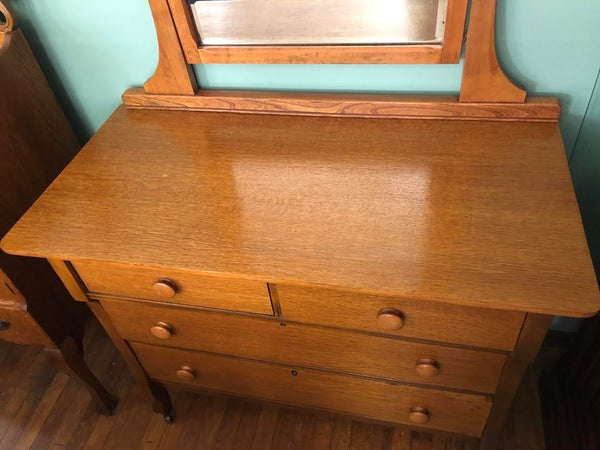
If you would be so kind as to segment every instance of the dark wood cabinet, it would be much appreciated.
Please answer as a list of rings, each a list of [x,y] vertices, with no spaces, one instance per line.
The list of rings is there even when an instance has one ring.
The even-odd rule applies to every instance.
[[[0,237],[7,232],[78,152],[80,145],[47,83],[21,31],[7,27],[0,31]],[[84,362],[82,352],[82,337],[89,310],[86,306],[74,301],[50,265],[46,260],[8,255],[0,250],[0,338],[16,343],[43,345],[50,360],[70,375],[81,379],[97,402],[99,412],[108,413],[115,407],[115,401],[103,387]],[[13,25],[10,11],[2,5],[10,20],[8,24]]]

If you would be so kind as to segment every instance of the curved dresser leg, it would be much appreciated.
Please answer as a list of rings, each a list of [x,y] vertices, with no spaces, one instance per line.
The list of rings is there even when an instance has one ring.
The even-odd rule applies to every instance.
[[[80,345],[70,335],[62,343],[59,348],[45,348],[44,351],[50,361],[68,375],[81,381],[90,393],[95,403],[98,413],[105,415],[111,415],[118,403],[104,387],[90,369],[84,360]]]
[[[173,407],[171,398],[167,390],[162,386],[154,382],[149,382],[150,389],[154,399],[152,407],[153,411],[163,415],[164,418],[167,423],[173,423],[174,420],[173,415]]]

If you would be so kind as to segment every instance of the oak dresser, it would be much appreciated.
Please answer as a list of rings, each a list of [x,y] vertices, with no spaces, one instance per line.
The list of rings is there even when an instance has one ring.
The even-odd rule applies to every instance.
[[[585,318],[600,310],[600,299],[572,186],[557,122],[560,108],[554,99],[472,102],[451,96],[426,98],[355,95],[185,91],[186,81],[195,90],[176,9],[180,2],[151,0],[161,48],[160,68],[144,89],[125,92],[123,102],[80,153],[2,241],[2,248],[10,253],[47,258],[75,298],[89,305],[122,353],[140,385],[154,397],[154,409],[173,420],[171,402],[165,387],[175,384],[200,389],[480,438],[482,447],[494,447],[524,370],[535,356],[554,314]],[[475,1],[471,14],[493,18],[495,2]],[[469,75],[464,91],[477,96],[476,77]],[[487,50],[467,45],[467,58],[481,57]],[[504,77],[495,67],[489,68],[490,77]],[[481,30],[473,18],[472,33]]]

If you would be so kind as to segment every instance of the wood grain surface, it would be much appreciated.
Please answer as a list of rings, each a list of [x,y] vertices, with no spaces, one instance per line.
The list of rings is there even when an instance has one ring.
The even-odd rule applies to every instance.
[[[130,88],[122,96],[124,104],[129,108],[183,109],[203,111],[226,111],[257,114],[261,113],[278,114],[344,116],[384,118],[431,118],[461,120],[543,121],[557,122],[562,108],[555,98],[533,97],[522,103],[460,103],[457,96],[447,95],[418,96],[414,95],[351,94],[244,91],[200,90],[194,95],[151,95],[138,88]]]
[[[360,330],[407,337],[480,347],[513,350],[526,314],[518,312],[473,308],[441,303],[367,295],[348,292],[284,285],[276,285],[277,296],[282,312],[282,317],[291,321]],[[378,327],[376,322],[377,312],[388,307],[401,312],[404,324],[399,330],[385,330]]]
[[[482,307],[574,316],[590,316],[600,309],[600,299],[557,124],[246,115],[184,111],[130,110],[120,106],[83,150],[1,242],[6,252],[68,260],[93,259],[192,270],[222,276],[295,284],[338,287],[361,292]]]
[[[268,289],[265,282],[235,279],[225,279],[221,277],[210,277],[193,272],[152,267],[137,266],[93,261],[73,261],[73,265],[83,280],[91,295],[95,293],[138,298],[221,309],[250,312],[260,314],[273,315]],[[177,288],[174,296],[168,298],[160,297],[153,289],[153,283],[162,278],[170,279]]]
[[[267,45],[255,46],[245,46],[241,45],[231,46],[218,46],[202,46],[197,49],[197,56],[187,61],[192,64],[437,64],[442,63],[442,45],[347,45],[271,46]]]
[[[350,290],[492,308],[588,317],[600,308],[600,299],[557,124],[533,123],[474,122],[281,116],[256,116],[178,111],[128,110],[121,106],[78,156],[2,241],[4,251],[66,260],[86,258],[186,269],[229,277],[340,287]]]
[[[158,64],[153,75],[144,85],[145,92],[155,94],[174,94],[193,95],[198,88],[196,79],[191,66],[187,64],[181,47],[167,0],[149,0],[157,35],[159,54]]]
[[[494,393],[505,359],[505,354],[480,351],[381,337],[244,316],[183,309],[169,308],[129,301],[102,300],[102,305],[122,337],[128,340],[160,345],[186,348],[306,367],[314,367],[399,381],[449,387],[477,392]],[[440,366],[440,373],[434,377],[422,377],[416,371],[417,360],[427,358],[436,360]],[[151,327],[160,322],[168,324],[174,331],[169,339],[160,339],[151,334]]]
[[[445,28],[442,49],[442,54],[441,63],[459,63],[461,54],[463,46],[463,40],[465,28],[465,22],[468,4],[468,0],[448,0],[448,4],[445,21]]]
[[[497,59],[495,39],[496,0],[472,0],[470,10],[462,81],[460,95],[460,102],[507,102],[524,103],[526,96],[526,92],[511,81],[504,73]]]
[[[183,364],[198,368],[195,378],[185,382],[191,385],[218,391],[300,406],[320,408],[392,423],[411,423],[408,418],[410,407],[421,406],[431,411],[431,420],[422,427],[479,437],[481,433],[492,403],[485,396],[424,389],[328,373],[315,370],[267,364],[260,362],[221,357],[216,355],[172,349],[144,344],[134,343],[132,347],[152,378],[181,383],[174,373]]]

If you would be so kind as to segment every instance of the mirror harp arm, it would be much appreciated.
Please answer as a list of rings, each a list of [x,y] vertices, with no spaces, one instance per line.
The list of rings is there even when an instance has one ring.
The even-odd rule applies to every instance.
[[[194,95],[199,88],[191,65],[187,63],[179,38],[172,15],[168,0],[149,0],[158,40],[159,54],[158,65],[153,75],[144,85],[144,90],[148,94]]]
[[[526,92],[514,84],[504,73],[497,58],[495,40],[495,34],[496,0],[471,0],[471,6],[469,24],[467,34],[465,56],[459,101],[466,103],[472,102],[477,103],[483,102],[490,103],[500,102],[507,103],[525,103]]]

